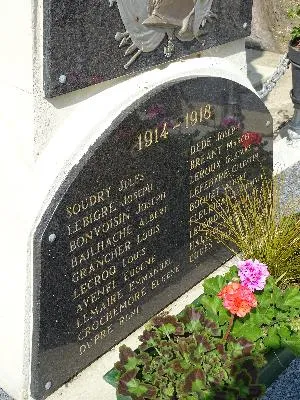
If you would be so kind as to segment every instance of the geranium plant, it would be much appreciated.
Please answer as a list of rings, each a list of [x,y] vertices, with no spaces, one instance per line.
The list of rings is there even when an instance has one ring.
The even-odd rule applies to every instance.
[[[265,355],[268,351],[284,347],[291,349],[296,354],[300,354],[300,293],[297,287],[281,290],[269,273],[267,265],[257,260],[248,259],[239,262],[237,266],[232,266],[226,275],[206,279],[203,284],[204,293],[182,312],[178,316],[160,315],[154,317],[140,338],[142,344],[134,351],[126,346],[120,347],[120,361],[115,364],[115,376],[117,380],[117,394],[136,400],[150,399],[171,400],[199,400],[226,399],[230,400],[243,399],[253,400],[259,398],[263,392],[263,387],[257,383],[258,371],[266,364]]]
[[[243,338],[235,339],[232,335],[223,336],[220,326],[206,317],[202,311],[198,311],[193,307],[188,307],[177,317],[168,315],[155,317],[148,328],[140,338],[142,343],[135,352],[124,345],[120,349],[120,361],[115,364],[118,375],[117,393],[128,396],[136,400],[148,399],[173,400],[188,400],[224,398],[229,399],[255,399],[263,393],[263,386],[256,384],[258,368],[264,365],[265,361],[263,356],[254,350],[253,343]]]
[[[249,260],[242,261],[230,268],[227,274],[204,280],[204,293],[192,304],[177,316],[161,315],[154,317],[140,338],[141,344],[135,351],[125,346],[120,347],[120,361],[115,364],[118,384],[117,393],[137,400],[148,399],[175,400],[218,399],[257,399],[263,392],[262,386],[257,383],[258,369],[265,364],[264,354],[270,350],[282,347],[288,347],[300,355],[300,294],[298,288],[290,288],[282,291],[270,275],[267,266],[257,260]]]
[[[265,353],[270,350],[288,346],[295,354],[300,354],[300,292],[298,287],[291,287],[283,290],[278,287],[274,278],[270,276],[266,265],[256,260],[247,260],[239,262],[238,266],[233,266],[226,275],[209,278],[204,281],[204,293],[197,300],[193,306],[198,310],[205,310],[206,315],[212,320],[217,321],[223,330],[230,328],[230,334],[236,338],[243,337],[253,342],[256,350]],[[243,318],[233,319],[234,315],[238,315]]]

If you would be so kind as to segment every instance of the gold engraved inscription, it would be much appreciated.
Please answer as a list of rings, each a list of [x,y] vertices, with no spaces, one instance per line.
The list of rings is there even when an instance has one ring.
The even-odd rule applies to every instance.
[[[167,213],[167,206],[165,206],[163,207],[158,209],[154,211],[149,212],[148,214],[143,217],[141,217],[139,222],[139,226],[142,227],[151,223]]]
[[[147,240],[155,235],[159,234],[160,230],[160,225],[158,224],[152,227],[149,227],[149,228],[143,231],[137,235],[137,244],[138,244]]]
[[[150,193],[153,191],[153,184],[145,184],[147,185],[143,187],[130,194],[125,194],[121,203],[122,206],[128,205],[133,203],[134,201],[139,200],[145,197]]]
[[[108,187],[103,189],[89,196],[77,203],[75,203],[66,207],[66,211],[67,215],[69,218],[82,212],[89,208],[93,207],[97,204],[102,203],[106,201],[110,198],[111,194],[111,186]]]
[[[79,354],[82,355],[113,334],[115,324],[122,326],[137,318],[141,310],[138,304],[152,289],[152,280],[157,280],[161,284],[171,278],[176,272],[178,268],[173,266],[171,259],[158,261],[155,254],[147,249],[149,240],[161,232],[160,221],[168,211],[166,203],[167,193],[156,190],[154,183],[147,181],[147,177],[143,173],[138,173],[119,180],[115,186],[108,186],[67,206],[66,211],[68,219],[66,230],[69,240],[69,260],[71,281],[74,286],[72,296],[76,317],[74,324],[79,344]],[[163,135],[165,130],[168,126],[163,126]]]
[[[142,133],[138,135],[137,142],[137,147],[138,151],[141,151],[168,139],[170,135],[170,132],[176,129],[181,128],[188,130],[192,127],[194,127],[203,123],[208,120],[213,119],[214,115],[214,111],[212,105],[208,104],[196,110],[189,112],[187,112],[185,116],[178,117],[176,122],[172,123],[165,121],[159,126],[152,129],[149,129]]]
[[[136,214],[138,214],[147,210],[151,208],[166,199],[166,192],[161,192],[163,193],[158,194],[155,196],[151,198],[151,199],[141,203],[138,203]]]
[[[178,273],[180,272],[180,270],[179,266],[174,266],[176,267],[172,268],[165,273],[165,274],[160,277],[156,279],[151,282],[151,289],[153,290],[155,289],[162,284],[169,280]]]
[[[128,271],[128,274],[130,274],[131,278],[128,282],[130,292],[137,289],[140,286],[144,284],[148,281],[159,275],[170,267],[171,267],[172,263],[171,259],[169,258],[168,258],[158,263],[151,262],[148,266],[152,265],[146,269],[144,268],[132,269]],[[150,260],[155,262],[155,259]],[[140,273],[144,271],[144,274]],[[143,268],[145,265],[144,263]]]
[[[221,152],[222,146],[217,146],[215,150],[212,149],[206,154],[195,158],[190,161],[190,170],[192,170],[198,167],[203,165],[206,161],[210,160],[210,161],[215,159],[215,158],[221,154]]]
[[[122,179],[119,184],[118,191],[125,191],[138,185],[145,180],[145,176],[141,174],[137,174],[133,177],[131,177],[127,179]]]
[[[238,183],[241,177],[245,179],[246,175],[245,169],[254,162],[258,160],[258,153],[247,152],[250,150],[243,148],[239,134],[239,130],[235,125],[227,129],[221,130],[209,136],[198,141],[190,147],[190,170],[192,173],[189,178],[190,188],[189,194],[190,200],[189,208],[190,214],[190,228],[189,232],[190,240],[189,246],[190,252],[190,262],[196,262],[199,258],[212,249],[213,245],[210,239],[203,235],[202,228],[208,228],[215,224],[219,219],[217,208],[221,206],[223,201],[222,193],[228,188],[233,186]]]
[[[94,240],[100,236],[104,233],[108,232],[112,227],[116,227],[123,224],[130,219],[130,214],[122,212],[117,216],[112,219],[97,226],[92,228],[90,231],[86,232],[79,236],[75,239],[70,241],[70,253],[77,249],[82,247],[89,243],[89,242]],[[131,225],[128,226],[120,230],[114,234],[111,240],[115,243],[121,238],[125,237],[131,234]],[[110,246],[109,240],[107,240],[105,247]],[[102,241],[103,245],[104,247],[104,241]]]

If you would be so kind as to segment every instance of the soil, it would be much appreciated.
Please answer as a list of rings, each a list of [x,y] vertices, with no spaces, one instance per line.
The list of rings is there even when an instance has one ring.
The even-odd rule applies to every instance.
[[[292,8],[299,4],[299,0],[253,0],[253,18],[251,39],[262,48],[267,50],[279,52],[286,52],[288,48],[288,44],[290,40],[290,33],[293,26],[295,26],[296,22],[288,18],[287,13],[289,8]]]

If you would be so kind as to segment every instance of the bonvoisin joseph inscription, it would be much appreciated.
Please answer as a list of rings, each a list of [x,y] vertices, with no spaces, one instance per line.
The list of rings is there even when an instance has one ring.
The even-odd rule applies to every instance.
[[[221,78],[196,78],[174,83],[156,90],[125,113],[103,134],[78,165],[74,167],[54,197],[35,234],[34,340],[33,345],[32,392],[36,398],[43,398],[57,388],[202,279],[228,259],[229,254],[222,246],[206,238],[199,228],[203,223],[209,226],[217,221],[216,207],[220,203],[225,187],[237,185],[240,176],[258,183],[262,173],[271,173],[272,165],[271,145],[272,129],[271,117],[262,102],[246,88]]]

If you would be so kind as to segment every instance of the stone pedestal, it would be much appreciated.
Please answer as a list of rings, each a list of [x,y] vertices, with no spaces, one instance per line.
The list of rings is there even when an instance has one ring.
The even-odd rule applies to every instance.
[[[29,3],[16,5],[8,2],[1,6],[1,37],[8,40],[1,40],[1,51],[0,80],[2,100],[0,126],[2,134],[1,157],[1,218],[2,222],[1,239],[2,245],[0,307],[0,386],[16,400],[32,399],[30,388],[31,374],[32,338],[34,338],[32,309],[33,305],[33,235],[44,211],[52,199],[54,193],[72,167],[82,158],[89,148],[118,116],[120,112],[142,96],[161,84],[184,77],[213,76],[230,79],[251,89],[246,73],[246,61],[243,38],[205,51],[196,57],[151,70],[132,77],[120,78],[51,99],[45,99],[43,90],[42,51],[42,1],[34,1],[32,8]],[[49,398],[79,399],[86,398],[90,400],[103,397],[105,383],[100,379],[102,371],[111,367],[112,359],[109,353],[103,358],[98,360],[62,389],[53,394]],[[179,310],[193,298],[187,294],[180,301]],[[134,346],[138,333],[131,336],[129,343]],[[113,399],[111,392],[105,399]]]

